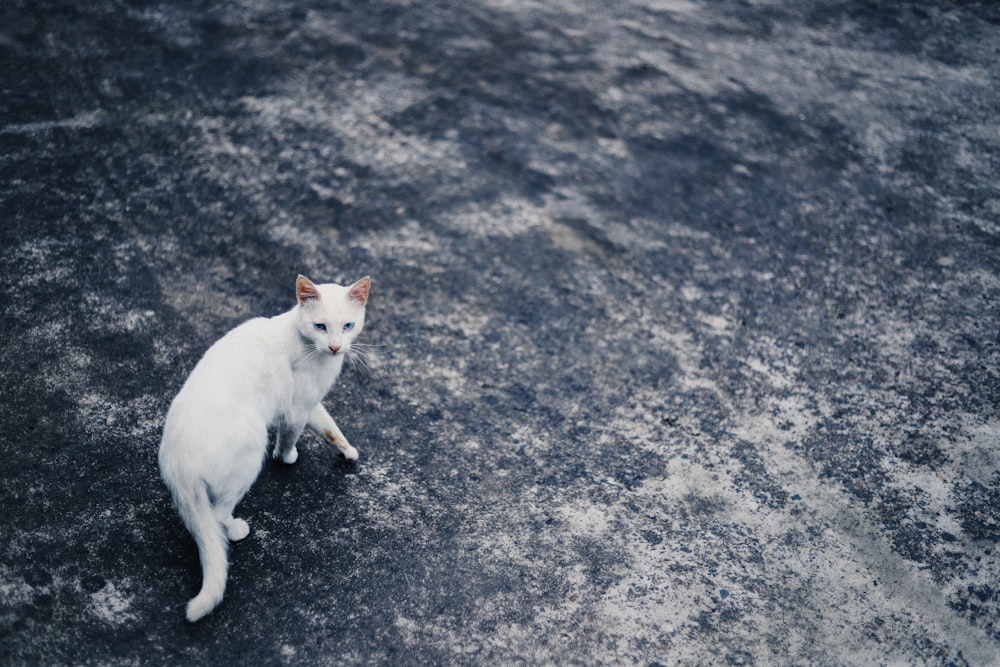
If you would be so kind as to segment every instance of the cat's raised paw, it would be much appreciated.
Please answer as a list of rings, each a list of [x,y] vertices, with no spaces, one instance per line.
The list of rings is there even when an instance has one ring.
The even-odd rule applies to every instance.
[[[359,456],[358,450],[356,450],[352,445],[347,445],[340,449],[344,457],[347,461],[352,462],[357,460]]]

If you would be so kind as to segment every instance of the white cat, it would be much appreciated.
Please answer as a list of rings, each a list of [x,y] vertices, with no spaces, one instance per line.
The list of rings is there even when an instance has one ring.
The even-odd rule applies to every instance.
[[[366,277],[348,287],[332,284],[316,285],[302,275],[296,280],[297,306],[276,317],[252,319],[233,329],[207,350],[174,400],[166,417],[159,454],[160,471],[181,517],[197,543],[203,572],[202,589],[187,605],[186,618],[193,623],[210,612],[223,600],[228,568],[228,542],[241,540],[249,534],[248,522],[233,517],[233,511],[260,473],[266,452],[269,426],[276,426],[276,442],[272,456],[290,465],[297,460],[296,442],[306,424],[319,433],[352,461],[359,456],[320,402],[339,375],[354,340],[363,328],[371,280]]]

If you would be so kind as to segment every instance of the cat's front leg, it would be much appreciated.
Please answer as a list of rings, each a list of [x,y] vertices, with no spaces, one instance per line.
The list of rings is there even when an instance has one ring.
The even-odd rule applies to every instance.
[[[338,449],[348,461],[355,461],[358,457],[358,452],[348,441],[332,418],[321,403],[315,406],[309,414],[308,425]]]
[[[280,420],[277,426],[276,433],[276,440],[272,456],[275,460],[279,460],[287,464],[292,464],[296,462],[298,457],[296,443],[305,425],[302,421]]]

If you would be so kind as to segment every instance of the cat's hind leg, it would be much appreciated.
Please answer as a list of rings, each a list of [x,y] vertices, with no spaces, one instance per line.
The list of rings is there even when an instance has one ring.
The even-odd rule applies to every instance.
[[[209,488],[212,511],[224,534],[230,542],[240,541],[249,535],[250,529],[246,521],[233,516],[234,509],[250,489],[260,470],[261,458],[238,458],[230,461],[225,476],[214,480],[215,484]],[[266,430],[261,434],[258,452],[266,446]]]
[[[244,519],[234,518],[233,513],[237,501],[217,500],[212,508],[214,516],[222,528],[224,533],[230,542],[236,542],[248,537],[250,530],[249,525]]]
[[[232,542],[240,541],[248,536],[250,532],[249,524],[245,520],[238,518],[234,518],[231,513],[226,512],[216,512],[220,522],[223,526],[228,539]],[[226,516],[219,515],[225,513]]]
[[[234,518],[233,513],[236,505],[250,488],[246,487],[235,490],[221,497],[213,498],[212,510],[216,519],[221,526],[225,535],[230,542],[236,542],[242,540],[248,536],[250,532],[249,524],[245,520],[238,518]]]
[[[315,406],[309,414],[308,425],[338,449],[348,461],[355,461],[358,457],[358,451],[349,443],[332,418],[321,403]]]

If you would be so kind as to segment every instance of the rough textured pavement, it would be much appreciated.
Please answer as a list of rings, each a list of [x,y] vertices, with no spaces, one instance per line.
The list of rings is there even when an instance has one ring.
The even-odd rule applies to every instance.
[[[988,2],[784,0],[444,0],[49,3],[15,0],[0,7],[0,427],[0,664],[337,664],[988,665],[1000,663],[1000,9]],[[241,319],[287,310],[299,271],[321,281],[375,278],[364,341],[380,346],[367,371],[346,372],[327,404],[362,457],[349,466],[316,436],[307,436],[295,466],[268,465],[239,510],[254,532],[232,548],[230,587],[222,607],[198,626],[185,624],[182,607],[200,583],[196,552],[157,476],[156,453],[164,411],[202,351]]]

